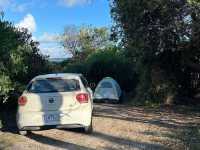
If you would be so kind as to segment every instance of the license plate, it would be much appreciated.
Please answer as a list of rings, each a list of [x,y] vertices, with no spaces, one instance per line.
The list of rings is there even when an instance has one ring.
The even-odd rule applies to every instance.
[[[60,120],[60,118],[58,114],[47,114],[49,115],[44,115],[44,119],[45,123],[47,123],[56,122]]]

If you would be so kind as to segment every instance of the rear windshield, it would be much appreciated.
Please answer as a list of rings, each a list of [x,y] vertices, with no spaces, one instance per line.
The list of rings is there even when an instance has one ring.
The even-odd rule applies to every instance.
[[[101,83],[100,89],[101,88],[112,88],[112,84],[109,82],[105,82]]]
[[[27,91],[33,93],[41,93],[58,92],[67,92],[80,90],[80,88],[79,81],[74,79],[62,79],[53,78],[49,79],[39,79],[32,82],[28,87]]]

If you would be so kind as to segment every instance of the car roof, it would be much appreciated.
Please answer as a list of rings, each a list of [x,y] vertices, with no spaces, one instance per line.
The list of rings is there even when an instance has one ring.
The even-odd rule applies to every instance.
[[[53,74],[48,74],[36,76],[33,80],[39,79],[52,78],[76,78],[82,76],[82,74],[74,73],[57,73]]]

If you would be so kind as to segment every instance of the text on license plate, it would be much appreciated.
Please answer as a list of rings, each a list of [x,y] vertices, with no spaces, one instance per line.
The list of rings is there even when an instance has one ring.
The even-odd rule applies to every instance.
[[[58,121],[60,120],[60,116],[57,114],[46,114],[48,115],[44,115],[44,119],[45,123],[49,123],[53,122]]]

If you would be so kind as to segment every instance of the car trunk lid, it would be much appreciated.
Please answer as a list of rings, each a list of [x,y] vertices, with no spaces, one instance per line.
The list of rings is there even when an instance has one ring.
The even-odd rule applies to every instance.
[[[27,104],[24,106],[27,110],[32,111],[66,111],[73,108],[81,106],[80,105],[80,104],[76,99],[76,92],[62,92],[58,93],[39,93],[41,94],[31,93],[25,94],[25,95],[27,98]]]

